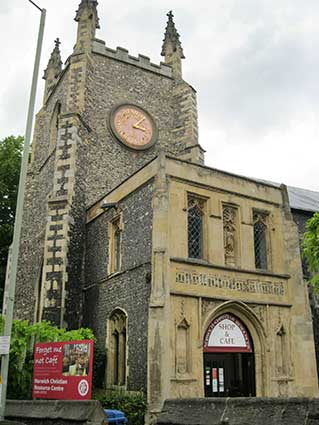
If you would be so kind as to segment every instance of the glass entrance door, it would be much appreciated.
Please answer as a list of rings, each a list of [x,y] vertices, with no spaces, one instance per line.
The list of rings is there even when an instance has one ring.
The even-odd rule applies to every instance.
[[[205,397],[250,397],[255,396],[256,392],[255,387],[255,373],[254,354],[252,353],[232,352],[230,353],[204,353],[204,375]]]

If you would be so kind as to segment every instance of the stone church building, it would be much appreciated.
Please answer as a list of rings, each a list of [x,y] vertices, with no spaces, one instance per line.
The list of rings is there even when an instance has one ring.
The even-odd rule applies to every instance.
[[[44,74],[45,86],[43,106],[37,115],[25,202],[15,310],[17,317],[32,321],[48,320],[57,325],[70,328],[85,326],[93,328],[100,345],[107,348],[106,387],[147,392],[151,420],[159,413],[166,398],[217,396],[318,396],[318,390],[313,329],[306,284],[303,279],[298,234],[286,187],[255,180],[204,166],[204,151],[198,142],[196,90],[182,78],[183,49],[170,11],[162,49],[163,62],[158,65],[145,56],[132,57],[124,48],[111,49],[94,36],[99,25],[97,0],[82,0],[75,17],[78,27],[75,48],[62,69],[58,39]]]

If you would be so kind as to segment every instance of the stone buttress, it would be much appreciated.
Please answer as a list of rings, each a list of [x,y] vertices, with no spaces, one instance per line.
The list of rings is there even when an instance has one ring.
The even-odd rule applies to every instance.
[[[59,326],[71,328],[80,326],[81,322],[82,301],[81,264],[83,252],[83,236],[85,229],[85,160],[81,159],[79,148],[90,129],[84,122],[82,117],[85,107],[86,77],[92,43],[98,23],[98,18],[96,9],[97,1],[81,1],[76,17],[78,24],[78,35],[74,53],[69,59],[68,84],[65,112],[59,116],[53,183],[53,190],[48,199],[48,216],[45,235],[44,262],[43,266],[41,304],[42,320],[47,320]]]

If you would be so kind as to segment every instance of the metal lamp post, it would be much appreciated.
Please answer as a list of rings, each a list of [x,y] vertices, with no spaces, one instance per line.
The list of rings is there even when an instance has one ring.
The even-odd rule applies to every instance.
[[[27,0],[31,3],[41,12],[41,16],[38,37],[31,90],[28,111],[22,159],[20,174],[15,221],[13,241],[12,247],[11,268],[8,294],[5,319],[4,336],[10,337],[12,328],[13,312],[17,272],[17,269],[22,222],[23,206],[24,202],[25,186],[27,172],[29,153],[33,122],[36,94],[37,84],[39,72],[40,60],[43,40],[44,28],[45,24],[46,10],[41,8],[31,0]],[[1,388],[0,420],[4,420],[5,412],[9,358],[9,354],[2,355],[1,368],[1,381],[0,390]]]

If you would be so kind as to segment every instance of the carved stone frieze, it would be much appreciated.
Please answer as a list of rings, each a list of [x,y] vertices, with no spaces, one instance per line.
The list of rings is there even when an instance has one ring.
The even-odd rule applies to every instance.
[[[224,289],[232,291],[248,293],[269,295],[282,296],[286,295],[286,284],[282,281],[275,282],[256,279],[256,278],[249,279],[232,277],[220,275],[212,274],[200,273],[189,271],[178,270],[176,273],[176,283],[210,287],[215,288]]]

